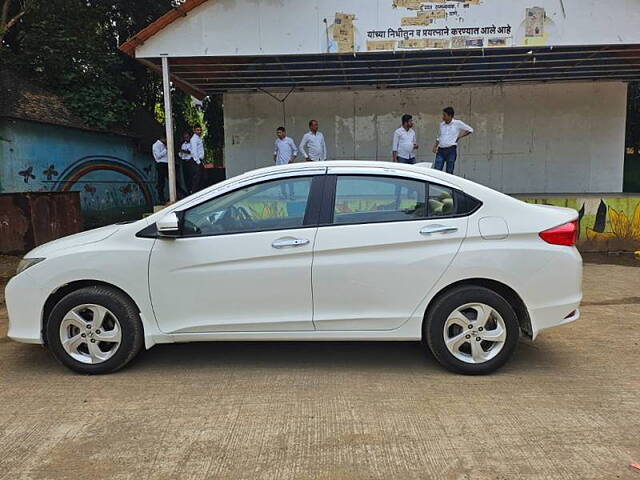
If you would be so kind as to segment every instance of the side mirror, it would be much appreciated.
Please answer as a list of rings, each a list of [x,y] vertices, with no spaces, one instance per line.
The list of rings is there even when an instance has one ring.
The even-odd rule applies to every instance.
[[[180,220],[179,215],[173,212],[166,215],[156,222],[157,231],[159,237],[170,238],[175,238],[180,236],[181,232],[180,224]]]

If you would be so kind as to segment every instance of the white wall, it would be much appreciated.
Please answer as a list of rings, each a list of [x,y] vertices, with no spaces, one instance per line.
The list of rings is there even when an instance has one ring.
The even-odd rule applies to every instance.
[[[356,53],[367,51],[368,31],[400,28],[402,17],[415,17],[418,12],[401,7],[395,8],[393,0],[209,0],[162,30],[136,49],[136,57],[157,57],[164,53],[174,57],[230,55],[273,55],[323,53],[333,51],[328,40],[336,13],[354,14],[353,33]],[[523,45],[572,45],[631,44],[640,42],[640,2],[633,0],[484,0],[463,5],[459,0],[424,0],[424,7],[443,10],[443,4],[448,13],[447,17],[418,29],[500,26],[511,26],[508,34],[494,33],[482,37],[505,38],[506,46]],[[527,8],[535,6],[545,8],[544,34],[536,38],[525,38]],[[478,34],[449,32],[437,36],[445,42],[456,36],[471,36],[475,38]],[[395,42],[394,49],[405,49],[399,42]]]
[[[402,113],[412,113],[420,146],[418,161],[434,161],[431,148],[436,136],[442,108],[451,104],[456,110],[457,116],[477,129],[474,135],[462,141],[456,173],[507,193],[586,193],[622,191],[626,116],[626,83],[577,83],[435,89],[311,92],[295,92],[286,100],[284,116],[282,104],[266,94],[227,94],[224,101],[225,123],[225,160],[229,176],[272,163],[275,129],[283,123],[297,144],[306,131],[309,119],[316,118],[326,138],[330,159],[389,160],[393,131],[398,127]]]

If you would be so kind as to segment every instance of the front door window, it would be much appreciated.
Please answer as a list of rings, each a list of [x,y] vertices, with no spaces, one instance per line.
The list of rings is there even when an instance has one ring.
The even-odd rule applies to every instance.
[[[276,230],[285,230],[303,227],[312,180],[311,176],[272,181],[246,187],[232,192],[197,206],[185,212],[183,232],[186,236],[216,235]]]

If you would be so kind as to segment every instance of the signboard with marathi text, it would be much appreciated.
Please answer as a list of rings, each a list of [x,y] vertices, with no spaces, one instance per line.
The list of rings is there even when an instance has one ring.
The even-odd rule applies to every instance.
[[[640,0],[329,0],[246,0],[209,0],[155,35],[137,48],[137,57],[156,57],[162,54],[174,56],[269,55],[401,51],[432,49],[496,48],[500,47],[625,44],[640,43]]]

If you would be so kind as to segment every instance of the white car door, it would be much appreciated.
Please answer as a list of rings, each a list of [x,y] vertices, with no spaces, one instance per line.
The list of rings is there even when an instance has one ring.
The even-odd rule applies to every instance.
[[[161,330],[166,333],[228,332],[313,330],[312,317],[311,272],[312,250],[317,230],[317,215],[311,210],[318,209],[310,201],[312,185],[319,184],[324,177],[306,176],[267,181],[239,189],[202,203],[181,213],[183,229],[179,239],[158,238],[150,256],[149,273],[150,293],[154,311]]]
[[[468,216],[461,214],[479,207],[478,202],[449,187],[432,184],[420,180],[387,175],[352,174],[328,175],[327,185],[334,198],[328,199],[329,208],[324,207],[314,250],[313,278],[314,322],[316,330],[393,330],[405,323],[454,259],[467,232]],[[341,171],[329,169],[329,174]],[[330,186],[335,184],[335,194]]]

